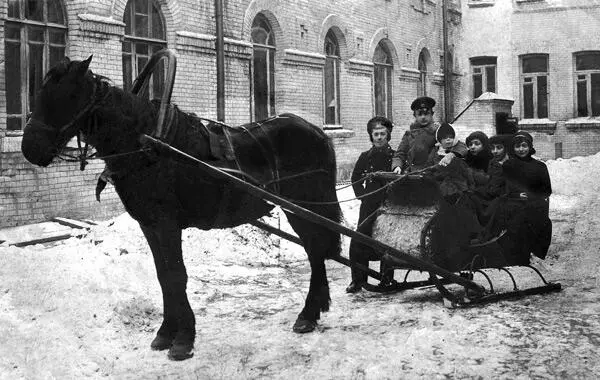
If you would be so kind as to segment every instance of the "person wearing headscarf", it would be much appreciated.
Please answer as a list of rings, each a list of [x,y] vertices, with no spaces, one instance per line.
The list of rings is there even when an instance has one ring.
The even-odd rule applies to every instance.
[[[468,152],[465,158],[466,163],[471,169],[476,186],[481,186],[486,184],[489,179],[488,173],[489,164],[493,156],[490,149],[487,135],[481,131],[475,131],[468,136],[465,141],[466,145],[468,148]]]
[[[377,208],[379,208],[385,197],[385,191],[376,192],[387,183],[370,175],[377,171],[391,172],[391,162],[394,151],[389,145],[393,124],[389,119],[378,115],[367,122],[367,131],[372,145],[370,149],[361,153],[356,163],[351,176],[352,185],[355,195],[361,199],[357,231],[366,235],[371,236]],[[371,248],[352,240],[350,244],[349,255],[351,261],[367,266],[369,262],[374,256]],[[367,280],[367,273],[357,268],[351,267],[352,279],[346,290],[349,294],[360,291]]]

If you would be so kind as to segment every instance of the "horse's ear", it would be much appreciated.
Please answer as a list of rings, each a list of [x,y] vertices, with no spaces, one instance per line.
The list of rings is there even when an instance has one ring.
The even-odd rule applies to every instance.
[[[85,60],[80,63],[78,70],[82,73],[83,73],[87,72],[93,56],[93,54],[92,54]]]

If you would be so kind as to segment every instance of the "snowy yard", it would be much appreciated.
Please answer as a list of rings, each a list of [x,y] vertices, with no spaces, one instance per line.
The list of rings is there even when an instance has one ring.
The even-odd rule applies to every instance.
[[[349,269],[333,262],[327,262],[332,301],[331,311],[322,315],[318,331],[300,336],[292,332],[292,324],[301,309],[308,286],[310,271],[303,249],[249,226],[207,232],[192,229],[184,231],[183,247],[189,276],[188,295],[198,323],[194,358],[183,362],[168,361],[166,352],[153,352],[148,347],[161,321],[161,297],[151,255],[137,224],[125,214],[98,226],[83,236],[44,246],[39,245],[23,248],[0,246],[0,378],[53,379],[107,378],[126,379],[237,379],[262,377],[287,379],[484,378],[596,378],[600,368],[600,295],[597,272],[600,261],[600,199],[600,155],[548,162],[554,191],[551,201],[551,216],[554,225],[553,242],[547,260],[537,263],[548,280],[562,282],[562,292],[458,310],[444,308],[439,293],[432,288],[389,295],[366,293],[347,295],[344,290],[350,279]],[[357,201],[342,204],[348,226],[354,226],[358,212]],[[536,279],[532,271],[522,270],[518,279],[528,283]],[[352,197],[350,188],[339,192],[340,200]],[[285,223],[285,219],[271,218],[270,223]],[[347,255],[347,239],[342,254]]]

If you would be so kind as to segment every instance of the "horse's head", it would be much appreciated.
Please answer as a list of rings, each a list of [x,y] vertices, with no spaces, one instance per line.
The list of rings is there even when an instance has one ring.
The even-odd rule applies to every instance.
[[[96,86],[93,80],[93,74],[88,69],[92,56],[83,61],[71,61],[66,58],[49,70],[44,79],[41,89],[37,95],[32,115],[25,128],[21,145],[22,152],[28,161],[39,166],[48,166],[52,161],[62,150],[70,139],[79,132],[79,123],[91,107],[96,91]]]

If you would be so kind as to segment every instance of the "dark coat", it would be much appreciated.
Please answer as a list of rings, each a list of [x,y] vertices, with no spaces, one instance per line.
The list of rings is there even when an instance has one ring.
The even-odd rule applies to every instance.
[[[392,163],[392,170],[399,166],[405,171],[413,171],[422,169],[427,167],[432,153],[436,151],[436,131],[440,124],[433,122],[424,127],[421,126],[416,123],[411,124],[409,130],[405,132],[393,158]],[[452,150],[457,156],[464,157],[467,153],[467,146],[462,143]]]
[[[352,185],[355,195],[359,197],[377,190],[384,186],[387,182],[368,176],[370,174],[378,171],[391,172],[391,163],[394,151],[388,144],[386,147],[378,149],[374,147],[361,153],[356,163],[351,176]],[[385,197],[385,190],[360,199],[362,200],[359,218],[359,223],[371,213],[378,208]]]

